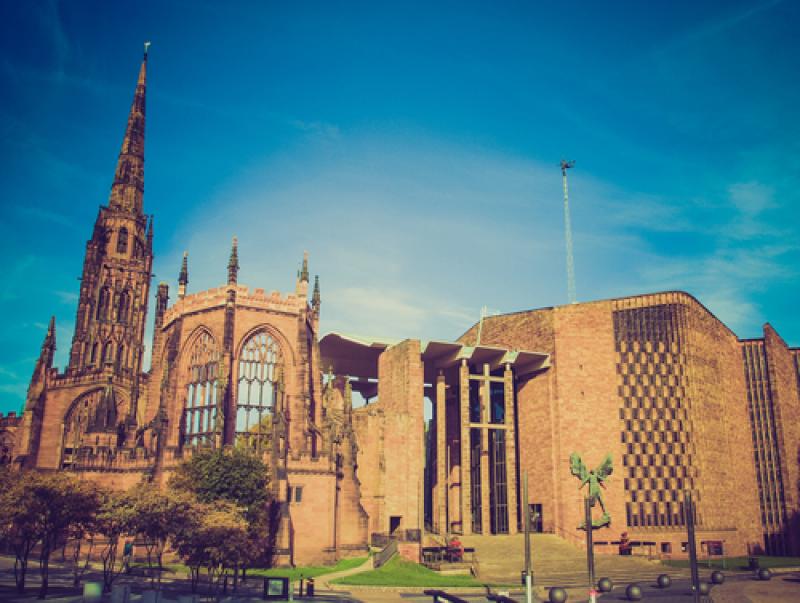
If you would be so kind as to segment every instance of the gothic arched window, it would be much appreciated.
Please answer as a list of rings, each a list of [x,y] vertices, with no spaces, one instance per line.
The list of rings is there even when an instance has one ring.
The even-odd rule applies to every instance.
[[[189,351],[189,358],[188,377],[185,407],[184,442],[189,445],[194,445],[213,442],[217,419],[217,383],[219,375],[219,351],[215,340],[208,332],[203,331],[195,339]]]
[[[270,432],[272,415],[277,397],[278,383],[283,366],[283,359],[278,342],[267,331],[259,331],[251,336],[242,347],[238,367],[236,430],[237,438],[246,439],[259,448]]]
[[[113,388],[107,387],[92,390],[81,395],[73,401],[64,417],[64,428],[62,444],[63,455],[62,467],[66,467],[77,461],[81,448],[99,445],[106,447],[111,446],[116,442],[116,423],[120,418],[125,417],[128,410],[128,402],[120,396],[120,392]]]
[[[128,290],[124,290],[120,295],[119,299],[117,316],[118,322],[128,322],[130,310],[131,302],[131,298],[130,294]]]
[[[117,253],[123,254],[127,253],[128,245],[128,230],[124,226],[119,229],[117,236]]]
[[[98,343],[94,342],[91,347],[91,352],[89,360],[89,365],[93,365],[95,364],[97,360],[98,348]]]
[[[109,286],[105,286],[101,288],[99,295],[96,314],[96,319],[101,320],[107,320],[111,303],[111,292]]]

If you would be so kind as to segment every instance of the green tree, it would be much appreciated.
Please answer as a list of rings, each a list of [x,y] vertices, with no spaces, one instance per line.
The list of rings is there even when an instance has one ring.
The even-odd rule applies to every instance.
[[[261,458],[249,450],[240,448],[201,450],[179,465],[169,481],[169,487],[178,491],[191,492],[201,504],[223,500],[249,510],[264,504],[268,499],[267,487],[269,480],[268,470]]]
[[[15,556],[14,573],[15,581],[18,592],[23,593],[25,588],[30,553],[39,541],[41,535],[38,520],[38,515],[32,490],[27,486],[27,474],[19,474],[16,479],[10,479],[10,475],[4,471],[2,489],[0,496],[0,538],[5,546],[13,550]]]
[[[24,592],[29,557],[34,547],[38,544],[41,579],[40,598],[46,597],[49,581],[49,563],[52,552],[65,544],[71,529],[90,524],[99,503],[98,493],[93,486],[64,473],[40,473],[33,471],[20,472],[14,479],[5,479],[5,487],[0,499],[0,523],[3,539],[10,544],[15,553],[15,577],[18,590]]]
[[[193,499],[190,494],[171,490],[163,491],[151,483],[138,485],[128,493],[127,498],[132,502],[132,512],[130,520],[129,530],[143,541],[146,548],[148,568],[152,578],[157,573],[160,582],[163,554],[168,542],[184,530],[190,520]],[[153,560],[157,563],[158,572],[153,572]]]
[[[104,592],[110,592],[115,578],[121,573],[123,566],[117,567],[117,556],[119,541],[123,536],[131,534],[133,529],[134,509],[134,500],[128,493],[105,490],[101,492],[101,501],[96,516],[95,526],[98,532],[104,536],[106,540],[105,545],[100,554],[103,567]]]
[[[271,502],[267,487],[269,483],[268,469],[259,456],[247,447],[200,451],[179,466],[168,483],[171,489],[192,493],[200,503],[230,503],[238,508],[247,525],[247,546],[240,549],[248,552],[235,565],[243,570],[259,560],[269,563],[270,557],[269,552],[276,521],[275,505]],[[238,571],[234,575],[234,588],[238,582]]]
[[[214,594],[225,576],[230,572],[235,576],[239,568],[256,554],[248,532],[249,527],[242,509],[228,502],[217,501],[209,504],[196,503],[186,516],[187,520],[173,539],[176,549],[190,570],[192,592],[196,592],[201,569],[205,567],[208,577],[209,588]]]

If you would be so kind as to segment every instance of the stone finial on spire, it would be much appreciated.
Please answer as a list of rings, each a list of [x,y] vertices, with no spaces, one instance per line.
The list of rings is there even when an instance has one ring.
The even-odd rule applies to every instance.
[[[315,312],[319,312],[321,304],[321,300],[319,282],[319,276],[315,275],[314,289],[312,295],[312,308]]]
[[[233,236],[232,245],[230,257],[228,265],[228,284],[236,284],[237,282],[239,266],[238,257],[238,242],[237,237]]]
[[[111,190],[109,202],[109,207],[138,215],[143,213],[144,173],[145,96],[146,90],[147,47],[150,43],[146,43],[144,56],[141,64],[134,96],[129,114],[125,133],[119,155],[114,179]]]
[[[183,298],[186,293],[186,289],[188,282],[188,252],[184,250],[181,268],[178,279],[178,297]]]

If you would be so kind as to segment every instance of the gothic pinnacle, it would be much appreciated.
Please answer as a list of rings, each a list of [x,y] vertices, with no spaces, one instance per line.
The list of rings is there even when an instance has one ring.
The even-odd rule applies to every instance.
[[[51,316],[46,336],[43,345],[43,349],[44,347],[55,350],[56,333],[55,320],[55,316]]]
[[[303,281],[308,282],[309,278],[308,263],[308,252],[305,250],[302,264],[302,268],[300,274],[300,280]]]
[[[152,249],[153,233],[153,228],[154,216],[150,214],[148,222],[148,226],[146,235],[148,247],[150,249]]]
[[[239,266],[238,257],[238,242],[237,237],[233,236],[232,245],[230,257],[228,265],[228,284],[236,284],[237,282]]]
[[[315,311],[319,311],[321,303],[320,289],[319,284],[319,276],[315,274],[315,280],[314,287],[312,295],[312,307]]]
[[[188,252],[184,250],[181,268],[178,279],[178,294],[179,298],[183,298],[186,292],[186,287],[188,283]]]

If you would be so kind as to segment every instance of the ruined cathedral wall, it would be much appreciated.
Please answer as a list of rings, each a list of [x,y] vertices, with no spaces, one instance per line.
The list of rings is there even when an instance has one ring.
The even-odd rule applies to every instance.
[[[178,329],[178,355],[174,364],[166,403],[169,422],[168,446],[177,447],[179,443],[179,429],[186,402],[187,386],[190,380],[190,365],[192,349],[201,333],[208,333],[213,339],[213,343],[219,355],[220,377],[224,371],[232,387],[231,392],[235,399],[239,375],[238,363],[242,347],[251,335],[265,329],[279,344],[285,367],[284,377],[287,399],[295,406],[292,410],[301,417],[303,400],[297,380],[295,368],[299,360],[295,347],[297,336],[297,315],[287,311],[279,313],[262,308],[253,308],[241,305],[237,302],[234,319],[232,361],[229,366],[224,350],[225,308],[219,305],[204,308],[194,299],[187,304],[180,302],[178,308],[187,311],[177,319],[174,306],[169,317],[175,321],[164,327],[164,347],[158,364],[153,366],[153,376],[150,392],[152,400],[148,414],[153,417],[157,411],[163,373],[165,360],[168,356],[171,336]],[[219,301],[213,296],[209,296],[209,302]]]
[[[387,477],[386,472],[385,445],[384,434],[385,426],[384,413],[379,401],[360,408],[354,409],[352,417],[353,430],[358,444],[357,462],[361,497],[360,502],[368,517],[368,535],[385,531],[389,521],[385,517],[385,507],[384,503]]]
[[[420,357],[420,343],[416,340],[407,340],[385,350],[379,358],[378,401],[353,411],[353,426],[358,444],[358,476],[361,492],[361,505],[369,516],[369,535],[388,535],[393,527],[393,535],[403,541],[408,541],[407,549],[400,552],[411,559],[418,556],[418,539],[423,520],[421,513],[424,463],[423,384],[423,369]]]

